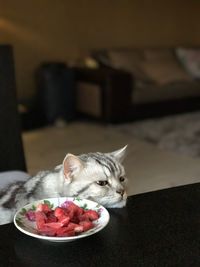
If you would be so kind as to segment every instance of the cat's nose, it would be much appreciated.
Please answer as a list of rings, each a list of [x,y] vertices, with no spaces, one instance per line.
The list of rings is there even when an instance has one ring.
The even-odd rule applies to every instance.
[[[122,189],[120,190],[115,191],[122,196],[124,195],[125,190]]]

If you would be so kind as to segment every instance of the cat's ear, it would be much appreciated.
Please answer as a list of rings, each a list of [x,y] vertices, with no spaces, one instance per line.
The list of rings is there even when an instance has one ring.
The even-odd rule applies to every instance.
[[[126,154],[126,150],[128,145],[127,145],[122,148],[118,150],[114,151],[110,153],[109,154],[115,158],[121,163],[124,159]]]
[[[70,181],[72,180],[73,176],[77,174],[83,167],[83,162],[76,156],[72,154],[67,154],[63,161],[63,171],[64,177]]]

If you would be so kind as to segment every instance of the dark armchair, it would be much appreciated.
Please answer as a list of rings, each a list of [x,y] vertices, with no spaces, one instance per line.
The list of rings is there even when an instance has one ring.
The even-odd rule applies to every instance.
[[[75,68],[76,90],[76,107],[78,112],[86,114],[91,115],[96,118],[107,123],[115,123],[129,119],[130,113],[132,107],[131,98],[133,83],[132,75],[125,71],[119,70],[114,70],[110,68],[93,69],[89,68]]]

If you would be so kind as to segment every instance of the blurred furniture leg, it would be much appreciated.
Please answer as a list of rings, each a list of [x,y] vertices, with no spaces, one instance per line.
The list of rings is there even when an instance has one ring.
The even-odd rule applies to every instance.
[[[21,132],[20,120],[18,111],[17,106],[16,87],[15,83],[14,62],[13,57],[12,46],[6,45],[0,45],[0,123],[1,127],[0,136],[0,172],[11,170],[17,170],[26,171],[26,166],[24,153],[22,141]]]

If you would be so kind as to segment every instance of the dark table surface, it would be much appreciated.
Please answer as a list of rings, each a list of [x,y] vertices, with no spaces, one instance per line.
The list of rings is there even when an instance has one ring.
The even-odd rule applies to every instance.
[[[147,267],[156,266],[161,267],[163,266],[200,267],[200,183],[197,184],[189,185],[142,194],[129,197],[126,207],[121,209],[110,209],[110,222],[102,231],[86,238],[67,243],[54,243],[40,240],[27,236],[16,229],[14,224],[9,224],[0,226],[0,266],[19,267],[30,266],[47,267],[68,266],[72,267],[97,266],[126,266]]]

